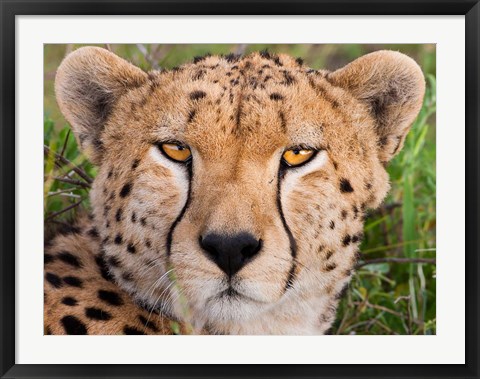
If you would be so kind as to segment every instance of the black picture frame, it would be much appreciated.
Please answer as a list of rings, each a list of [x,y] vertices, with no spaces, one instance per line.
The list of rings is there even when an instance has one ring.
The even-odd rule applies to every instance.
[[[288,377],[297,378],[316,377],[355,378],[364,377],[427,378],[479,378],[478,326],[479,322],[479,239],[478,235],[479,177],[479,110],[480,6],[479,1],[453,0],[326,0],[274,1],[266,0],[200,1],[190,0],[99,0],[95,1],[39,0],[0,0],[1,26],[1,69],[0,86],[1,90],[0,163],[1,176],[0,229],[1,308],[0,321],[1,350],[0,359],[0,374],[2,378],[12,378],[95,377],[99,378],[204,377]],[[462,365],[289,365],[81,365],[33,365],[15,364],[15,141],[15,103],[15,17],[19,15],[145,15],[263,15],[267,14],[284,15],[465,15],[466,57],[466,221],[465,239],[466,245],[466,363]]]

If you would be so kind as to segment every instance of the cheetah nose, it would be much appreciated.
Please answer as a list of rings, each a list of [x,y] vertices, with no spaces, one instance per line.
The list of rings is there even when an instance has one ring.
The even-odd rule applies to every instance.
[[[244,232],[234,235],[228,235],[211,233],[204,236],[200,236],[199,241],[200,245],[209,259],[214,261],[220,269],[222,269],[230,278],[249,262],[258,254],[262,246],[262,240],[256,238],[250,234]]]

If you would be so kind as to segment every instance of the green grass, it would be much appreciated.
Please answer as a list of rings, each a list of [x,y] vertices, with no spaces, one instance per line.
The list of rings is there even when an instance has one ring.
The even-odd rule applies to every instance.
[[[360,249],[363,255],[360,264],[366,264],[358,269],[345,296],[340,303],[338,315],[332,330],[332,334],[436,334],[436,294],[435,265],[430,262],[435,258],[436,232],[435,112],[436,108],[435,77],[436,57],[434,45],[299,45],[110,45],[110,49],[146,70],[156,67],[171,68],[208,52],[220,54],[231,53],[246,53],[267,48],[272,52],[281,52],[304,58],[306,64],[314,68],[335,69],[366,53],[381,49],[397,50],[412,56],[420,65],[427,77],[427,90],[422,110],[406,140],[404,149],[388,166],[392,189],[381,208],[370,213],[365,222],[365,238]],[[50,234],[58,226],[70,222],[78,213],[89,209],[88,191],[90,186],[85,177],[96,177],[96,168],[79,152],[76,142],[56,104],[53,89],[55,71],[65,54],[81,45],[45,45],[44,55],[45,97],[44,145],[48,147],[45,157],[44,210],[46,235]],[[54,151],[71,162],[75,167],[64,164],[54,157]]]

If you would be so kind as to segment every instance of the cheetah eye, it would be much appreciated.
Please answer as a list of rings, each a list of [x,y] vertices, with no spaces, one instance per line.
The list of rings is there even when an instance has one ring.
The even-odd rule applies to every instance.
[[[158,145],[163,153],[168,157],[174,161],[184,163],[188,162],[191,158],[191,153],[190,149],[186,146],[179,143],[170,142],[168,143],[161,143]]]
[[[286,166],[290,167],[294,167],[299,166],[307,162],[315,156],[317,150],[299,147],[295,147],[285,151],[282,157],[282,161]]]

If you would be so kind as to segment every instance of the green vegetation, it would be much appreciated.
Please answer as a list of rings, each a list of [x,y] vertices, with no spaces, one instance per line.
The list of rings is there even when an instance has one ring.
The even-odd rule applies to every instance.
[[[382,208],[370,212],[365,224],[365,239],[361,247],[363,255],[349,289],[341,302],[336,321],[332,330],[332,334],[436,334],[436,293],[435,270],[436,223],[435,120],[436,105],[435,78],[436,57],[434,45],[116,45],[104,46],[147,70],[154,68],[171,68],[208,52],[213,54],[244,53],[266,49],[272,52],[281,52],[303,58],[306,64],[313,68],[335,69],[366,53],[382,49],[398,50],[411,56],[420,64],[427,78],[427,91],[422,110],[407,138],[404,149],[388,166],[392,188]],[[45,161],[44,206],[46,234],[74,219],[78,212],[83,212],[89,208],[88,192],[90,187],[89,178],[95,177],[97,171],[79,151],[74,137],[56,104],[53,89],[55,71],[66,53],[81,45],[45,45],[44,58],[45,77],[44,96],[45,117],[44,128]]]

